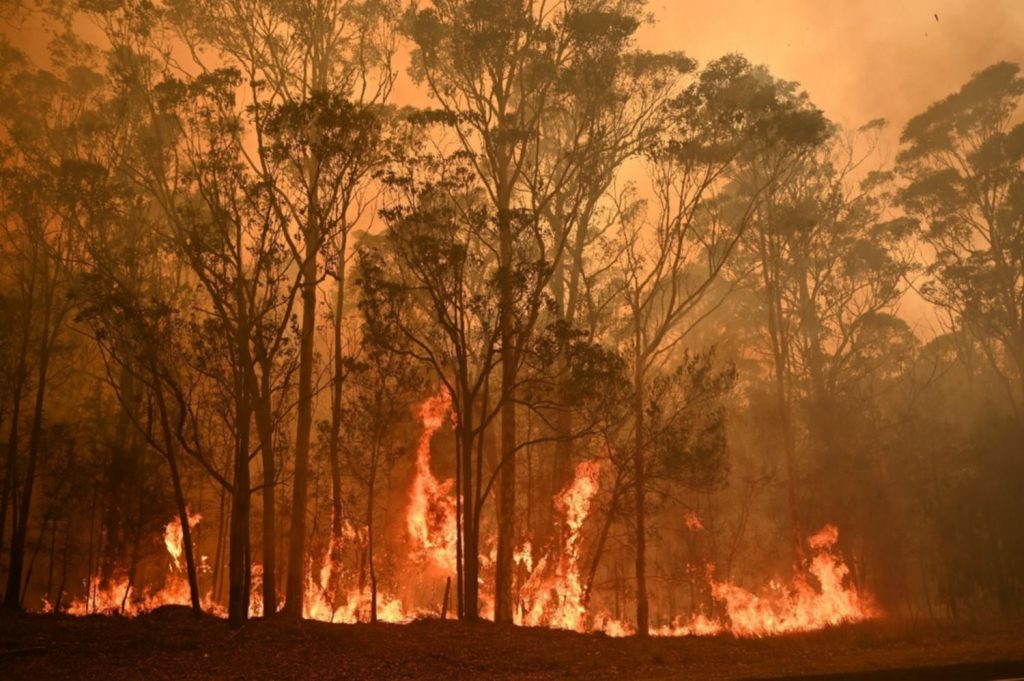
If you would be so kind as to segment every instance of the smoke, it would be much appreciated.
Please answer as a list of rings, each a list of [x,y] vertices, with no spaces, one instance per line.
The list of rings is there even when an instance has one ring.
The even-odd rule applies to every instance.
[[[841,2],[820,2],[816,0],[782,0],[768,4],[750,0],[723,0],[712,3],[693,0],[657,0],[651,6],[657,23],[644,29],[640,45],[651,50],[682,49],[702,63],[728,52],[741,52],[753,62],[767,64],[775,76],[800,82],[820,108],[836,121],[850,128],[882,116],[892,122],[894,137],[907,119],[965,82],[973,72],[999,60],[1021,61],[1024,57],[1024,5],[1014,0],[995,0],[981,4],[967,0],[908,0],[896,3],[877,0],[845,0]]]

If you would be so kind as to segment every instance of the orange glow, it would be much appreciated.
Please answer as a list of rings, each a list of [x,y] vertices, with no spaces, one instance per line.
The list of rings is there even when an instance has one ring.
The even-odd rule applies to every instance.
[[[562,520],[561,535],[556,556],[547,555],[540,560],[521,589],[519,610],[515,622],[527,626],[540,626],[584,632],[586,625],[586,611],[579,571],[580,549],[583,525],[590,512],[591,503],[599,488],[600,463],[592,461],[584,461],[577,466],[574,479],[554,500]],[[528,570],[533,561],[523,559]],[[529,558],[529,548],[527,544],[525,557]]]
[[[444,423],[445,415],[450,411],[451,403],[448,391],[442,388],[437,395],[425,401],[419,409],[423,430],[416,449],[416,474],[410,493],[410,503],[407,514],[407,527],[413,554],[417,559],[426,561],[444,573],[454,574],[456,567],[456,552],[457,530],[455,502],[453,492],[454,481],[450,479],[440,483],[433,474],[430,467],[430,447],[433,436]]]
[[[157,590],[139,589],[123,570],[104,583],[99,574],[89,578],[87,597],[74,599],[67,607],[67,614],[79,616],[94,614],[120,615],[133,617],[165,605],[191,605],[191,597],[183,557],[183,534],[180,521],[176,516],[164,527],[164,544],[171,559],[163,586]],[[221,609],[213,604],[211,596],[207,594],[202,600],[203,609],[218,614]],[[188,512],[189,529],[194,529],[202,519],[201,514]],[[50,605],[44,602],[44,610],[49,611]]]
[[[845,623],[852,623],[874,618],[880,614],[873,604],[851,584],[845,584],[850,569],[834,549],[839,535],[836,527],[828,525],[808,539],[808,543],[813,552],[806,574],[797,575],[787,587],[774,581],[758,593],[751,592],[729,581],[716,581],[709,575],[713,599],[724,606],[725,615],[720,620],[697,614],[686,622],[660,628],[652,633],[662,636],[710,635],[727,632],[739,637],[759,637],[816,630]]]
[[[176,518],[167,524],[164,529],[164,542],[168,552],[172,559],[174,569],[178,571],[184,570],[184,566],[182,560],[184,550],[183,541],[183,529],[180,520]],[[186,509],[188,521],[188,526],[190,530],[194,529],[202,519],[202,515],[198,513],[193,514]]]
[[[717,612],[700,613],[651,630],[654,636],[708,636],[728,633],[738,637],[759,637],[807,631],[874,618],[881,615],[869,599],[848,583],[849,569],[836,550],[838,530],[830,524],[807,540],[812,554],[804,570],[785,585],[773,580],[756,593],[727,580],[714,579],[714,565],[707,566],[707,577]],[[514,552],[514,562],[527,576],[519,589],[519,601],[514,613],[515,624],[585,632],[596,631],[615,637],[633,635],[633,625],[602,612],[588,612],[579,566],[585,526],[600,485],[601,464],[596,460],[578,463],[573,480],[553,499],[558,518],[558,533],[547,553],[537,560],[529,540]],[[451,574],[455,571],[456,518],[452,479],[439,483],[430,470],[430,440],[442,426],[451,406],[448,394],[444,391],[422,403],[419,412],[423,428],[417,447],[416,474],[411,489],[405,524],[413,549],[405,575],[415,574],[421,583],[423,566]],[[66,610],[71,615],[116,614],[132,617],[165,605],[190,605],[190,594],[183,558],[184,550],[181,524],[176,517],[165,525],[163,540],[170,559],[162,587],[156,590],[135,587],[123,571],[104,583],[97,574],[88,581],[88,596],[72,601]],[[304,618],[328,622],[351,623],[370,620],[371,596],[369,586],[357,587],[354,573],[335,574],[329,546],[320,560],[307,563]],[[391,593],[379,590],[376,617],[381,622],[406,623],[418,617],[436,617],[438,613],[410,606]],[[262,566],[253,564],[250,616],[262,615]],[[493,598],[489,581],[481,577],[480,610],[484,618],[493,617]],[[365,548],[367,532],[346,523],[342,540]],[[493,569],[494,537],[482,540],[481,572]],[[698,514],[688,511],[682,523],[692,533],[706,530]],[[203,610],[223,618],[227,611],[208,594],[202,600]],[[197,527],[202,515],[188,513],[189,529]],[[208,570],[205,557],[199,557],[199,570]],[[44,611],[52,608],[44,601]]]

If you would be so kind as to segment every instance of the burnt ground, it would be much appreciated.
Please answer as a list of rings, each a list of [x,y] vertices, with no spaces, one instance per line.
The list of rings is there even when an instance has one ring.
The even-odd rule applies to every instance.
[[[715,680],[809,678],[910,681],[918,679],[1000,679],[1024,677],[1024,623],[957,627],[878,622],[813,633],[757,640],[739,640],[729,637],[639,640],[482,624],[424,621],[406,625],[333,625],[314,622],[254,621],[237,631],[210,617],[197,621],[184,608],[165,608],[133,620],[108,617],[71,618],[67,616],[0,614],[0,679],[142,679],[146,681],[204,679],[577,679],[702,679]]]

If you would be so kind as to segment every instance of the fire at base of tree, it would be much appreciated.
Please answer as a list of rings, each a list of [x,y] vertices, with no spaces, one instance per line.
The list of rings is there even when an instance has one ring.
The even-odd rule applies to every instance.
[[[847,580],[849,570],[835,550],[839,530],[828,525],[807,541],[813,555],[787,586],[773,581],[757,592],[714,579],[715,565],[707,564],[707,578],[715,613],[696,613],[651,630],[654,636],[699,636],[729,633],[739,637],[759,637],[815,630],[879,617],[878,609]],[[523,581],[516,586],[515,624],[583,632],[598,631],[613,637],[633,635],[634,626],[603,611],[591,612],[581,578],[581,546],[592,502],[600,487],[601,462],[585,461],[578,464],[573,481],[554,498],[559,533],[549,552],[535,561],[529,542],[516,553],[516,562],[523,568]],[[423,430],[417,446],[416,471],[406,515],[408,534],[407,564],[395,570],[405,591],[428,592],[431,581],[453,578],[457,540],[451,480],[439,484],[430,469],[430,439],[443,424],[451,403],[444,391],[419,407]],[[306,576],[304,618],[326,622],[351,623],[371,620],[370,609],[376,607],[375,621],[398,623],[439,616],[448,610],[445,604],[404,602],[397,596],[398,584],[373,595],[366,588],[341,580],[339,591],[332,591],[334,568],[329,550],[319,566],[309,565]],[[190,594],[181,559],[183,551],[181,523],[172,519],[164,529],[164,540],[170,559],[163,586],[157,590],[138,589],[124,576],[103,585],[99,576],[90,579],[86,596],[67,604],[66,613],[79,616],[97,614],[136,616],[166,605],[189,605]],[[203,600],[203,609],[220,617],[227,614],[207,593]],[[353,531],[346,534],[346,540],[365,552],[366,538]],[[262,616],[262,599],[257,589],[250,607],[250,616]],[[686,524],[693,533],[705,530],[702,523],[693,515]],[[202,516],[189,514],[189,527],[194,530]],[[255,584],[263,568],[254,564],[252,569]],[[484,592],[484,603],[493,603],[493,595]],[[43,612],[52,612],[52,604],[44,601]]]

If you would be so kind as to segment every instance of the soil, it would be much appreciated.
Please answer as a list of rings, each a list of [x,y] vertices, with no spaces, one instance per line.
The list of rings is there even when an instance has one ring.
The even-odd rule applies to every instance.
[[[186,608],[166,607],[135,619],[97,616],[85,617],[0,613],[0,679],[142,679],[146,681],[200,679],[350,679],[371,680],[414,679],[695,679],[720,680],[806,678],[836,674],[832,679],[997,679],[1024,676],[1024,623],[957,626],[902,622],[875,622],[805,634],[741,641],[730,636],[645,640],[477,623],[419,621],[407,625],[296,623],[281,619],[255,620],[236,630],[212,617],[195,618]]]

